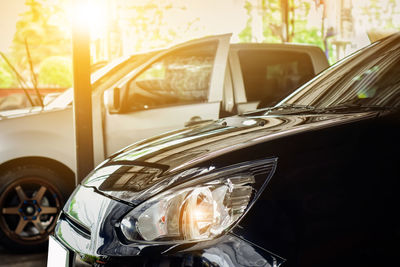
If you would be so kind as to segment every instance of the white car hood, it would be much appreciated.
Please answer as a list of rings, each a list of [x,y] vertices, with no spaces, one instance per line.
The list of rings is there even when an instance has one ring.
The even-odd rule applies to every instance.
[[[15,117],[25,116],[31,114],[36,114],[42,111],[42,108],[40,107],[28,107],[30,108],[17,109],[0,111],[0,120],[7,119]]]

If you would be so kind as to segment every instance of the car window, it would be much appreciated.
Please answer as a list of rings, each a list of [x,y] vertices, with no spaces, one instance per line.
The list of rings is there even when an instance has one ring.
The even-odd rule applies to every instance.
[[[305,53],[289,51],[263,50],[240,50],[239,56],[245,89],[247,101],[262,101],[266,105],[277,102],[303,84],[314,76],[314,71],[310,56]]]
[[[306,105],[321,108],[349,105],[378,106],[398,106],[400,103],[400,44],[399,39],[398,35],[364,50],[356,55],[338,64],[323,72],[318,79],[313,80],[303,88],[301,88],[293,94],[278,104],[285,104]]]
[[[139,110],[159,107],[171,105],[184,104],[196,102],[203,102],[207,101],[211,76],[217,47],[216,43],[212,42],[172,52],[154,62],[139,75],[129,83],[129,89],[128,104],[131,110]]]
[[[158,51],[153,51],[141,54],[137,54],[133,55],[128,59],[114,66],[110,67],[106,66],[96,72],[95,74],[99,73],[99,75],[92,77],[92,89],[97,90],[103,91],[109,88],[113,88],[111,86],[118,82],[125,77],[131,72],[133,71],[152,57],[161,52],[162,50]]]
[[[95,90],[104,90],[111,87],[111,85],[115,83],[148,59],[158,53],[158,51],[155,51],[142,54],[138,54],[131,56],[128,58],[121,58],[116,60],[97,70],[91,75],[92,89]],[[48,109],[59,108],[64,108],[68,106],[72,105],[73,97],[73,87],[66,90],[52,101],[44,108]]]

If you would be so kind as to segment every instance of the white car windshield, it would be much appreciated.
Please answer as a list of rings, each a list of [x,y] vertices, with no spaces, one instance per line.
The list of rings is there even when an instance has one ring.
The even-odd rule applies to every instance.
[[[97,87],[106,80],[111,83],[115,83],[116,82],[123,77],[133,69],[140,65],[146,60],[160,51],[157,51],[150,52],[141,54],[136,54],[129,57],[122,57],[116,60],[115,60],[91,74],[91,82],[94,90]],[[74,91],[72,87],[62,93],[48,104],[44,107],[47,110],[58,108],[65,108],[68,106],[72,105]]]

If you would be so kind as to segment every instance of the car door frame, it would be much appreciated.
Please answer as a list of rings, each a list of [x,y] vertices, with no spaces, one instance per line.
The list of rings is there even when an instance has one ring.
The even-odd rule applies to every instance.
[[[122,97],[121,100],[121,106],[126,108],[129,91],[128,84],[142,73],[155,62],[169,54],[179,50],[195,46],[212,42],[217,42],[217,46],[212,70],[210,80],[210,86],[209,86],[207,103],[222,103],[224,95],[224,88],[230,43],[231,34],[221,34],[189,41],[187,42],[176,45],[157,54],[140,66],[130,72],[118,82],[114,86],[114,88],[120,88]],[[103,115],[103,129],[102,133],[103,139],[103,146],[104,156],[109,154],[107,150],[106,129],[106,114]],[[111,116],[121,114],[127,114],[133,111],[111,112],[104,106],[104,110]],[[100,93],[102,95],[106,90]]]
[[[329,67],[329,63],[321,49],[315,45],[283,44],[273,44],[269,43],[259,44],[250,43],[248,44],[240,44],[240,46],[232,46],[229,53],[229,62],[233,86],[234,102],[236,106],[236,111],[240,114],[255,109],[260,101],[248,101],[247,98],[243,75],[242,66],[240,63],[239,52],[242,50],[251,50],[268,51],[272,53],[275,52],[296,52],[308,55],[312,64],[314,73],[314,77],[323,70]]]
[[[186,42],[176,45],[164,50],[152,57],[146,62],[137,68],[134,69],[118,82],[115,87],[121,88],[123,96],[121,104],[123,107],[126,103],[128,91],[125,85],[137,77],[150,66],[155,62],[168,54],[181,49],[206,43],[217,41],[218,43],[211,76],[208,97],[208,102],[222,101],[223,96],[223,92],[221,89],[224,83],[225,75],[225,70],[226,68],[231,34],[224,34],[220,35],[215,35],[210,37],[206,37]]]

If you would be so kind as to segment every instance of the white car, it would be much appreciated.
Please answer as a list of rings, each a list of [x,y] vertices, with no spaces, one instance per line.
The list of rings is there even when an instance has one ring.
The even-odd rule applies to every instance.
[[[252,110],[259,107],[272,105],[328,66],[328,61],[320,48],[310,45],[280,44],[229,44],[230,35],[219,35],[191,41],[166,49],[138,54],[118,60],[97,71],[92,76],[93,129],[94,155],[96,165],[113,153],[133,142],[169,131],[198,123]],[[73,90],[69,89],[54,100],[43,109],[35,108],[2,112],[0,118],[0,239],[8,248],[22,249],[43,246],[54,228],[56,217],[66,198],[75,186],[75,146],[72,108]]]

